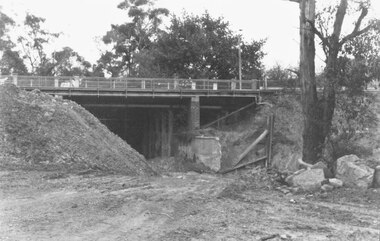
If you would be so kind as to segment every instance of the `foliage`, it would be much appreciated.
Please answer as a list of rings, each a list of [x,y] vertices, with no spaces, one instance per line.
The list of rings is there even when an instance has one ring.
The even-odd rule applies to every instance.
[[[1,74],[7,74],[5,75],[16,73],[20,75],[34,74],[37,75],[61,75],[65,76],[82,75],[91,75],[91,64],[69,47],[65,47],[60,51],[56,51],[49,56],[45,50],[46,45],[50,44],[53,39],[59,37],[59,34],[49,32],[42,27],[45,19],[29,14],[26,15],[24,22],[25,32],[17,38],[17,43],[13,43],[7,35],[10,26],[14,26],[15,22],[6,15],[0,12],[0,18],[2,21],[0,24],[0,37],[2,56],[0,60],[0,68]],[[16,51],[17,46],[22,51]]]
[[[299,79],[298,77],[299,73],[297,70],[287,69],[284,68],[280,65],[278,64],[267,70],[265,74],[268,81],[275,83],[279,83],[275,85],[282,86],[286,86],[284,87],[295,89],[293,88],[300,87],[298,83]]]
[[[373,101],[373,97],[367,94],[353,94],[349,92],[344,92],[339,94],[337,98],[337,104],[333,121],[333,127],[332,132],[334,137],[338,137],[342,139],[353,139],[360,138],[368,129],[376,126],[376,116],[370,108]]]
[[[369,82],[380,79],[380,28],[374,28],[367,32],[346,43],[343,47],[342,56],[343,54],[342,60],[343,59],[345,64],[349,63],[349,66],[344,66],[340,69],[351,71],[354,74],[351,74],[352,78],[348,80],[348,84],[343,82],[342,85],[348,88],[353,91],[358,90],[363,90],[367,86]],[[351,86],[355,87],[357,88],[351,88]],[[347,78],[344,78],[346,81],[347,82]]]
[[[22,49],[23,57],[26,61],[29,67],[32,74],[41,75],[45,75],[49,74],[45,71],[48,69],[47,65],[49,65],[49,60],[44,50],[45,45],[49,43],[53,39],[58,37],[60,35],[57,33],[52,33],[42,28],[42,25],[46,19],[35,16],[31,14],[27,14],[24,21],[24,25],[26,30],[26,34],[22,36],[18,37],[17,42],[21,45]]]
[[[0,10],[0,51],[8,50],[12,48],[14,45],[9,38],[10,37],[6,34],[9,32],[9,27],[11,27],[15,25],[15,24],[14,20],[2,12]]]
[[[22,59],[17,51],[14,51],[10,49],[6,49],[8,50],[3,51],[3,54],[0,60],[0,73],[4,75],[8,75],[14,73],[16,73],[21,75],[25,75],[29,72],[28,71]]]
[[[91,64],[76,52],[72,49],[68,47],[65,47],[60,51],[55,52],[52,54],[53,58],[53,62],[51,65],[53,66],[52,75],[67,76],[87,76],[91,75]]]
[[[163,18],[169,14],[169,10],[162,8],[154,8],[151,0],[125,0],[118,5],[118,8],[123,9],[128,11],[128,16],[132,21],[119,25],[112,25],[110,29],[103,38],[103,42],[108,45],[112,45],[112,50],[104,52],[98,62],[98,67],[112,74],[112,76],[117,76],[122,74],[135,75],[134,70],[135,65],[134,60],[134,55],[144,50],[149,48],[152,42],[161,31],[160,26],[163,20]]]
[[[17,73],[24,74],[28,72],[18,52],[13,50],[15,44],[11,40],[9,36],[8,37],[9,28],[14,26],[15,24],[14,20],[5,14],[0,11],[0,50],[2,54],[0,61],[0,74],[10,74],[14,72]]]
[[[378,121],[371,105],[374,101],[372,96],[364,92],[368,83],[374,80],[378,80],[380,75],[380,54],[380,38],[378,34],[378,29],[374,28],[345,43],[342,49],[341,54],[338,60],[338,68],[339,72],[338,77],[338,85],[344,91],[337,95],[335,111],[332,126],[332,139],[336,159],[342,155],[354,153],[360,155],[366,152],[364,147],[357,146],[354,141],[360,138],[373,135],[369,130],[375,127]]]
[[[139,76],[150,76],[148,77],[160,76],[186,78],[206,78],[229,79],[238,77],[238,46],[241,38],[230,30],[228,22],[225,22],[223,18],[213,19],[207,12],[200,16],[194,16],[186,15],[181,18],[174,16],[171,20],[171,25],[166,32],[161,32],[157,39],[149,50],[143,51],[136,55],[136,60],[139,60],[138,72]],[[242,72],[243,78],[247,79],[260,78],[262,75],[262,67],[261,60],[265,54],[261,50],[265,41],[253,41],[250,43],[241,42],[242,56]]]
[[[369,145],[362,145],[360,140],[363,138],[376,139],[376,132],[370,131],[376,129],[378,122],[376,115],[371,107],[373,107],[374,97],[373,95],[362,93],[358,94],[347,91],[337,96],[337,104],[333,120],[332,131],[332,141],[334,158],[338,158],[344,155],[350,154],[354,154],[359,156],[368,155],[372,153],[373,146]]]

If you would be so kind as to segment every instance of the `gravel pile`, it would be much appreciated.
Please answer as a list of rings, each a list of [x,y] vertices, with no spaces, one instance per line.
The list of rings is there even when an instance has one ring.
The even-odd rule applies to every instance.
[[[131,175],[151,175],[155,173],[145,160],[143,156],[133,149],[124,141],[113,133],[89,112],[74,102],[54,97],[36,90],[29,92],[21,90],[10,84],[0,85],[0,165],[4,168],[19,168],[35,170],[48,170],[74,172],[81,172],[91,170],[103,171]]]

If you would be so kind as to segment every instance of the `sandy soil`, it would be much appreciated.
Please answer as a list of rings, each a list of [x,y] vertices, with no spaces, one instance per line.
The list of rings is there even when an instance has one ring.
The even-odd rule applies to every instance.
[[[160,177],[134,177],[118,175],[105,175],[95,174],[71,175],[54,172],[18,171],[1,170],[0,175],[0,240],[158,240],[345,240],[380,240],[380,190],[355,191],[348,189],[342,189],[326,194],[286,194],[276,191],[270,187],[250,188],[241,188],[234,175],[224,177],[207,174],[187,173],[173,173]]]

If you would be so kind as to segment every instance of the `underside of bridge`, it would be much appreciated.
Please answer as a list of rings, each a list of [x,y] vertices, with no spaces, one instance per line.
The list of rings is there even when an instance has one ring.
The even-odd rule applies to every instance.
[[[129,143],[132,147],[148,158],[172,156],[175,151],[176,138],[177,134],[187,130],[195,129],[242,107],[256,101],[256,97],[241,97],[237,98],[229,97],[186,97],[182,98],[164,97],[107,97],[71,96],[66,98],[74,101],[81,105],[89,111],[95,116],[113,132]]]

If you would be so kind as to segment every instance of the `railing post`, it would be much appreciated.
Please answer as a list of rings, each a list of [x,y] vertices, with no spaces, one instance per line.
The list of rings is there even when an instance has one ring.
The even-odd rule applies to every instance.
[[[253,79],[252,82],[252,90],[257,90],[258,88],[258,84],[257,80]]]
[[[12,75],[13,83],[16,87],[18,83],[18,78],[17,74],[14,74]]]
[[[141,89],[145,89],[146,88],[146,84],[145,80],[142,80],[141,83]]]
[[[233,80],[231,80],[231,90],[235,90],[236,88],[236,82]]]
[[[267,89],[268,85],[267,86],[268,82],[267,78],[264,78],[264,89]]]

